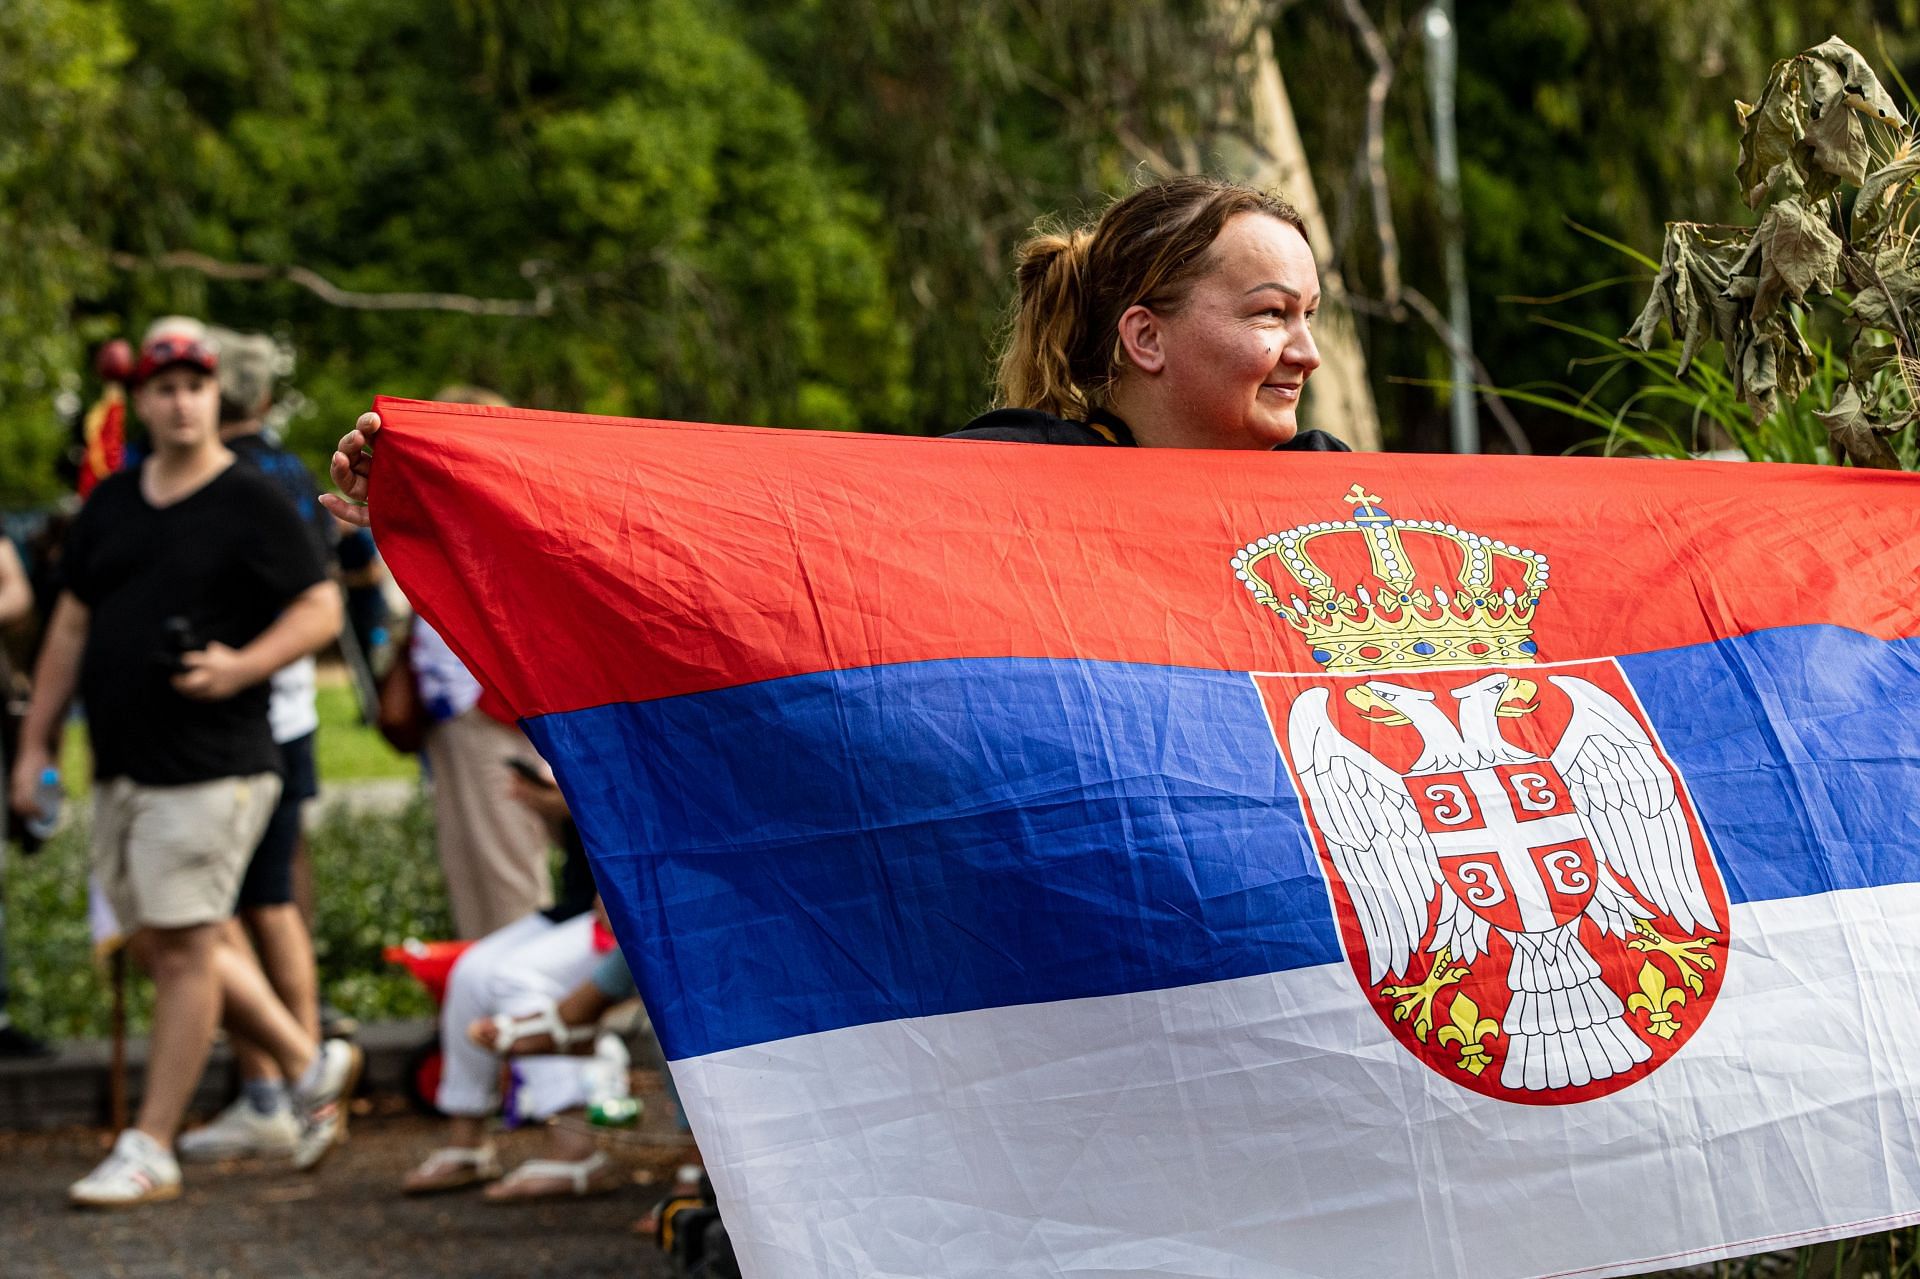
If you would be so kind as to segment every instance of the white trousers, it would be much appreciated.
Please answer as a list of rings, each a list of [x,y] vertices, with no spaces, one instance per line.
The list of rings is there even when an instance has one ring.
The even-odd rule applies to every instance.
[[[440,1039],[443,1052],[443,1072],[436,1101],[443,1113],[461,1116],[490,1116],[499,1106],[500,1058],[472,1044],[466,1030],[473,1020],[502,1013],[514,1016],[535,1012],[543,1003],[555,1002],[589,979],[600,956],[593,948],[593,914],[589,912],[557,925],[535,912],[487,935],[460,956],[452,971],[441,1012]],[[512,1059],[516,1078],[515,1111],[521,1119],[541,1119],[587,1103],[589,1057],[537,1056]]]

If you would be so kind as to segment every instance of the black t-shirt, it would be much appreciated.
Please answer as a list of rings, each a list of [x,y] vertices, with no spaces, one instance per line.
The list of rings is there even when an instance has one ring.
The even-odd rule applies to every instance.
[[[981,415],[961,429],[943,438],[1097,446],[1133,446],[1136,442],[1129,426],[1117,416],[1096,408],[1085,422],[1063,419],[1037,409],[1003,408]],[[1289,442],[1275,446],[1275,451],[1351,451],[1348,445],[1324,431],[1310,430],[1297,433]]]
[[[324,578],[310,535],[274,485],[247,467],[232,465],[194,492],[167,507],[154,508],[141,492],[138,470],[115,474],[95,489],[68,533],[64,561],[65,585],[91,612],[80,678],[98,779],[125,776],[144,785],[179,785],[277,770],[280,761],[266,719],[268,688],[264,681],[224,701],[202,703],[172,689],[168,619],[184,620],[196,649],[216,641],[237,649],[254,640],[300,594]]]

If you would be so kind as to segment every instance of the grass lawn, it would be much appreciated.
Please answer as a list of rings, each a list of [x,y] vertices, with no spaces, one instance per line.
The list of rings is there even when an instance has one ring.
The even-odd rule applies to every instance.
[[[372,726],[362,723],[353,690],[343,677],[329,678],[329,672],[323,669],[317,699],[321,728],[317,743],[317,767],[323,784],[386,778],[417,778],[419,774],[418,757],[395,752]]]

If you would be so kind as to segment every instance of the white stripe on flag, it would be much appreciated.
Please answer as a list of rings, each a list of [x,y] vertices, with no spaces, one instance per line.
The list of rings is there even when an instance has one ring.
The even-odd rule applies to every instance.
[[[1449,1083],[1394,1044],[1341,965],[1157,992],[997,1009],[856,1027],[675,1062],[674,1070],[749,1279],[1175,1275],[1242,1279],[1631,1274],[1920,1220],[1920,885],[1736,906],[1727,981],[1702,1030],[1662,1069],[1618,1094],[1574,1106],[1526,1106],[1489,1099]]]

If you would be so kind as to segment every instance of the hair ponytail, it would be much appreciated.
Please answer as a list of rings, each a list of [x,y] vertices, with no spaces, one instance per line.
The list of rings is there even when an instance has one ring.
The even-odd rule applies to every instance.
[[[1082,417],[1089,406],[1072,376],[1072,342],[1082,323],[1082,280],[1091,233],[1083,227],[1061,232],[1042,232],[1027,240],[1018,251],[1016,274],[1018,293],[1007,342],[998,369],[998,400],[1002,404],[1036,408],[1061,417]]]
[[[1037,409],[1064,418],[1084,418],[1093,407],[1104,407],[1112,386],[1127,366],[1118,335],[1118,319],[1130,307],[1143,304],[1172,314],[1210,264],[1210,248],[1230,218],[1245,211],[1271,216],[1307,235],[1302,218],[1285,199],[1256,189],[1205,177],[1179,177],[1144,187],[1109,205],[1094,224],[1065,231],[1043,230],[1022,244],[1017,256],[1017,297],[997,375],[998,406]]]

